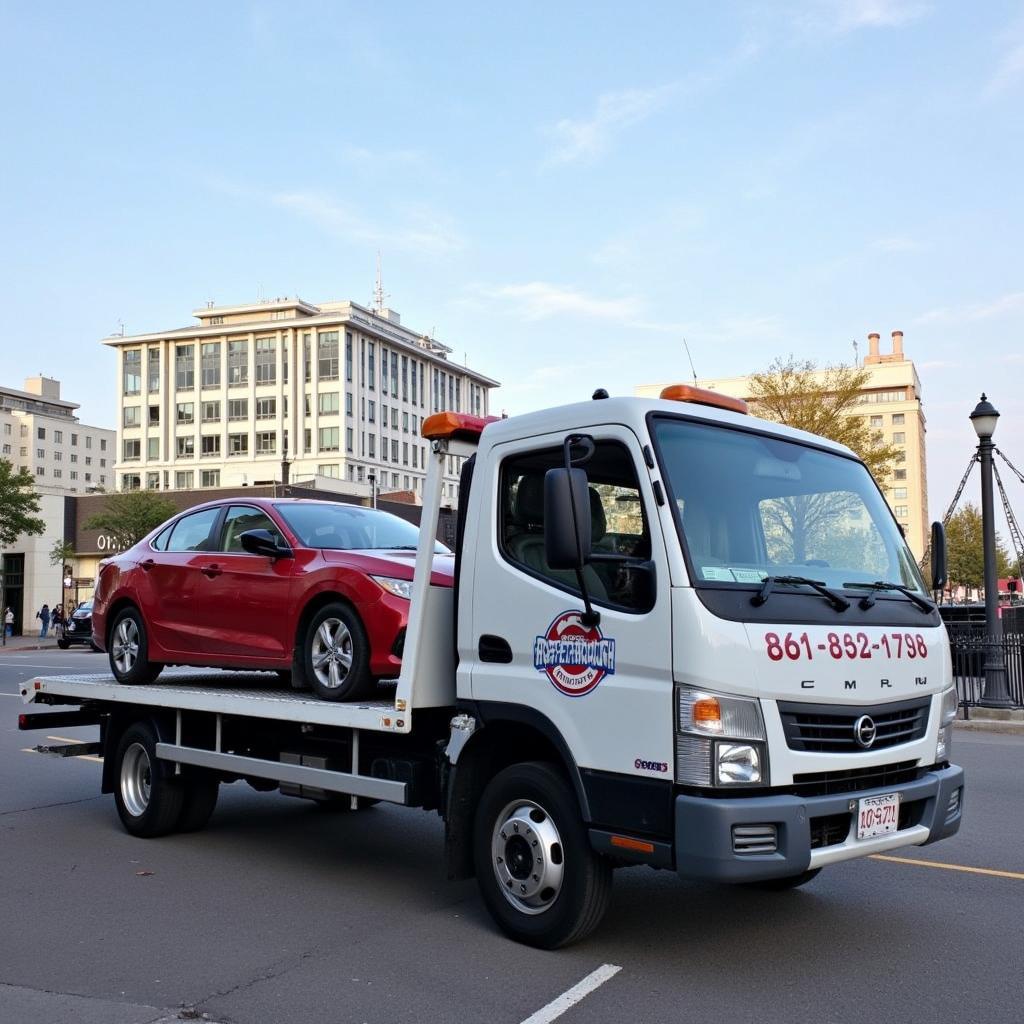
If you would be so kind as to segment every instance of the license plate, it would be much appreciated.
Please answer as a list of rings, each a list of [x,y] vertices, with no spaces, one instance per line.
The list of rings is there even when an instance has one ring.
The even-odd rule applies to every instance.
[[[900,794],[892,793],[878,796],[861,798],[858,802],[858,812],[856,838],[861,841],[897,831],[900,806]]]

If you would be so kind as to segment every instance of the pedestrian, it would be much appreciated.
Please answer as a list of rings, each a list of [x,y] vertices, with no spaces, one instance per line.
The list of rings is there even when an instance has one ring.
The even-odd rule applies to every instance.
[[[7,636],[13,637],[14,620],[15,618],[13,611],[9,605],[5,611],[4,618],[5,628]]]
[[[62,635],[62,628],[64,624],[64,618],[63,611],[59,603],[55,603],[52,618],[52,624],[54,635],[58,637]]]
[[[40,611],[36,613],[36,618],[40,620],[41,626],[39,637],[46,638],[50,623],[50,610],[48,604],[44,603]]]

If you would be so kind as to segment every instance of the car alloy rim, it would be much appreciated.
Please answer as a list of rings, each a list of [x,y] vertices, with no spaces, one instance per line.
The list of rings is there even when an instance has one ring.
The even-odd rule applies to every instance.
[[[558,897],[564,878],[564,855],[559,833],[552,819],[542,807],[530,800],[518,800],[508,804],[497,818],[492,835],[492,865],[499,887],[511,905],[517,910],[528,915],[537,915],[549,909]]]
[[[330,617],[325,619],[318,627],[313,637],[311,654],[313,670],[320,684],[329,689],[336,689],[342,685],[348,676],[353,662],[353,641],[351,633],[343,621],[337,618]]]
[[[144,746],[140,743],[134,742],[126,750],[122,761],[121,780],[121,797],[126,808],[133,817],[138,817],[144,814],[149,804],[152,778],[151,762]]]
[[[129,673],[134,666],[138,657],[139,645],[139,633],[138,626],[132,618],[124,618],[118,624],[115,632],[114,651],[114,664],[121,673]]]

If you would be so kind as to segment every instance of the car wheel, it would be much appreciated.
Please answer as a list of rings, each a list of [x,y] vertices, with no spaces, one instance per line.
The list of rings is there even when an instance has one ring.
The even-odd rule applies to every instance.
[[[62,650],[66,650],[70,648],[70,643],[65,639],[62,638],[57,640],[57,646]]]
[[[599,923],[610,903],[612,868],[609,861],[592,850],[573,790],[553,765],[542,763],[521,763],[502,770],[487,784],[474,818],[473,841],[475,873],[485,905],[503,931],[511,937],[534,947],[553,949],[584,939]]]
[[[113,623],[108,648],[111,671],[119,683],[131,685],[139,685],[149,683],[156,679],[164,666],[148,661],[148,639],[141,613],[135,607],[128,607],[121,611]]]
[[[118,813],[125,830],[135,836],[149,838],[165,835],[175,829],[182,811],[184,792],[180,784],[165,776],[156,758],[155,749],[157,738],[152,726],[146,723],[136,723],[125,730],[118,745],[116,757],[116,776],[115,799]]]
[[[744,887],[758,890],[775,892],[787,891],[801,886],[815,879],[822,869],[818,868],[809,870],[797,875],[751,882],[741,883]]]
[[[197,832],[206,826],[215,808],[219,792],[219,779],[212,776],[203,776],[185,780],[182,806],[175,830],[182,832]]]
[[[333,701],[346,701],[363,697],[372,690],[373,680],[369,670],[369,645],[364,628],[357,614],[349,606],[335,601],[318,610],[309,623],[303,645],[304,673],[307,681],[315,694],[322,699]]]

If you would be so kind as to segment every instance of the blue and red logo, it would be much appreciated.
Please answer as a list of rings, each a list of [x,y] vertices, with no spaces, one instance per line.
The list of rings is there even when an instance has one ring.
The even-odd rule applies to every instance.
[[[544,634],[536,637],[534,644],[534,665],[536,670],[545,673],[552,684],[562,693],[574,697],[582,696],[594,690],[605,676],[615,673],[615,639],[604,638],[598,626],[586,627],[581,622],[581,612],[573,610],[558,614]]]

